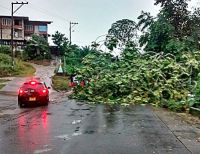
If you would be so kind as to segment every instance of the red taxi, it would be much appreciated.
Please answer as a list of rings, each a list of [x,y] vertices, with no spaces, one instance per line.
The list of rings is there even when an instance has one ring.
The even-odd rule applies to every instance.
[[[25,106],[26,105],[30,104],[41,105],[48,105],[49,101],[49,91],[50,87],[47,87],[45,83],[44,82],[40,82],[36,80],[30,80],[32,81],[25,82],[20,88],[18,94],[18,104],[20,108]]]

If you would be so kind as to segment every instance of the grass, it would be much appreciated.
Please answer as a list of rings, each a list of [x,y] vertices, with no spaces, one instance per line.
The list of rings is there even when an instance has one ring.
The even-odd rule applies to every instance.
[[[0,84],[0,89],[1,89],[7,84]]]
[[[69,84],[69,78],[65,76],[58,76],[56,75],[52,77],[52,80],[53,88],[58,91],[66,91],[70,89]]]
[[[0,79],[0,84],[2,84],[11,80],[6,79]]]
[[[16,61],[16,66],[13,73],[14,76],[18,76],[23,77],[30,76],[34,75],[34,74],[36,70],[32,65],[26,62],[19,60]]]
[[[0,66],[0,77],[16,76],[23,77],[30,76],[34,75],[35,71],[36,71],[34,67],[30,64],[26,62],[24,62],[20,60],[15,60],[15,65],[13,70],[12,66],[8,65],[7,66],[1,65]]]
[[[30,76],[34,74],[36,70],[35,69],[33,66],[28,63],[18,59],[15,59],[15,62],[14,69],[11,64],[12,60],[12,59],[9,55],[1,53],[0,54],[0,77],[17,76]]]
[[[0,79],[0,89],[4,87],[6,84],[5,83],[11,80],[4,79]]]

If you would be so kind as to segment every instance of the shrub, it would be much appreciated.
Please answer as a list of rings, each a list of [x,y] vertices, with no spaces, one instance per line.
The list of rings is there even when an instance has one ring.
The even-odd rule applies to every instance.
[[[3,76],[10,75],[10,73],[12,72],[12,68],[11,61],[12,63],[11,59],[12,60],[10,56],[6,54],[0,53],[0,76]]]
[[[50,59],[51,57],[50,56],[49,45],[46,39],[40,36],[34,35],[33,35],[31,39],[28,41],[24,52],[26,53],[23,53],[24,57],[24,58],[28,58],[28,60],[30,60],[34,59],[39,60],[43,59],[48,58]]]
[[[9,46],[4,45],[0,46],[0,53],[11,55],[11,50],[10,46]]]
[[[193,94],[195,94],[190,97],[190,106],[196,107],[200,108],[200,74],[198,74],[198,77],[196,86],[194,90],[193,89]]]

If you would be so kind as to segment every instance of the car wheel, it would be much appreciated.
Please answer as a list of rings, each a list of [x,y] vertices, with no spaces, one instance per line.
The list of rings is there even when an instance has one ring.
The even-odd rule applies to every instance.
[[[45,102],[44,105],[44,106],[48,106],[49,102]]]
[[[49,105],[49,100],[44,104],[47,106]]]
[[[46,98],[45,106],[48,106],[49,102],[49,97]]]
[[[49,102],[48,98],[47,100],[43,102],[44,107],[45,106],[48,106]]]
[[[18,104],[19,107],[22,108],[24,107],[22,103],[22,102],[19,101]]]

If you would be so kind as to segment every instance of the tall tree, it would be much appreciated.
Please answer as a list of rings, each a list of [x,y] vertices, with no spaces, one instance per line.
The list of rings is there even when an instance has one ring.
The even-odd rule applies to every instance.
[[[127,19],[121,19],[123,20],[119,20],[112,24],[111,28],[108,31],[108,35],[106,37],[105,45],[110,49],[116,48],[118,46],[122,48],[130,41],[135,41],[135,40],[137,36],[137,26],[135,22],[131,20]]]
[[[154,22],[152,24],[149,29],[150,30],[149,34],[147,31],[146,35],[142,36],[140,40],[140,43],[147,43],[145,50],[150,51],[161,52],[165,52],[166,47],[169,41],[169,40],[173,38],[174,27],[170,24],[168,20],[166,20],[164,16],[159,16],[158,20],[157,20]],[[145,42],[146,40],[148,42]],[[143,40],[144,42],[142,42]],[[146,37],[148,38],[145,38]]]
[[[141,14],[142,15],[139,15],[137,19],[139,20],[137,24],[138,27],[141,27],[141,31],[143,31],[151,25],[154,21],[154,17],[149,14],[151,13],[142,11]]]
[[[146,45],[145,51],[149,51],[162,52],[169,53],[178,54],[182,51],[186,51],[199,48],[198,41],[200,37],[198,36],[199,32],[199,16],[197,8],[192,15],[188,8],[188,0],[155,0],[155,5],[160,5],[161,9],[156,18],[151,17],[149,13],[142,12],[138,18],[139,20],[138,25],[143,33],[139,40],[140,46]]]
[[[52,38],[53,42],[57,47],[60,53],[60,55],[64,55],[66,47],[69,46],[69,42],[67,38],[64,36],[66,35],[61,33],[57,31],[56,30],[55,34],[52,35]]]
[[[161,14],[166,18],[164,19],[168,20],[170,24],[174,27],[174,37],[177,38],[181,40],[183,39],[183,37],[187,36],[189,32],[189,28],[188,23],[190,11],[188,9],[188,1],[190,0],[155,0],[155,5],[161,5],[161,9],[160,14]]]
[[[46,39],[42,37],[37,35],[33,35],[31,39],[28,41],[25,49],[28,55],[27,55],[30,59],[39,58],[37,59],[49,58],[50,54],[49,49],[49,45]]]
[[[194,9],[190,17],[189,25],[190,29],[190,34],[187,38],[187,42],[189,47],[197,50],[200,50],[200,8],[194,8]]]

